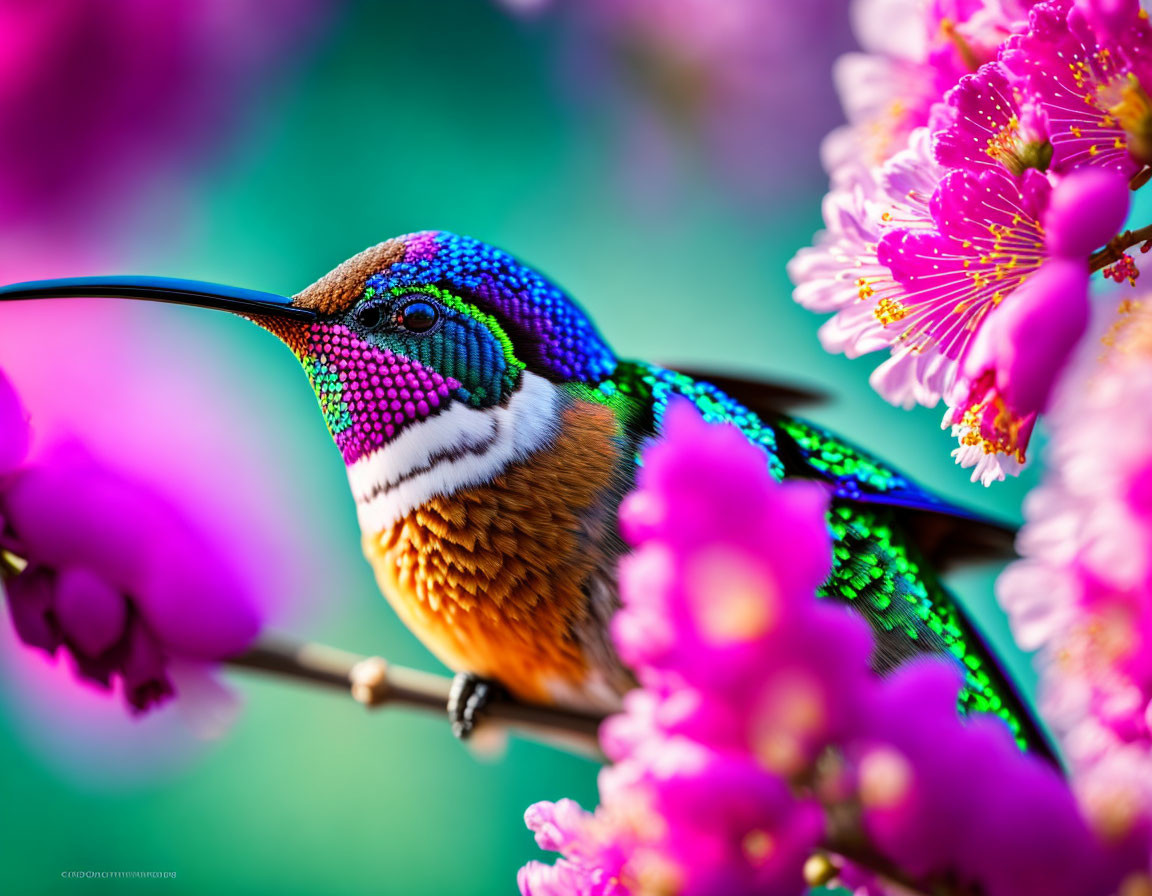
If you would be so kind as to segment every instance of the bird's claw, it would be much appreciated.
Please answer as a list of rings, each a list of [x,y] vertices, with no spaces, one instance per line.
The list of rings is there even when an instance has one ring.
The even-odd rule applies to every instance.
[[[454,676],[450,690],[448,702],[448,711],[454,736],[462,740],[469,738],[473,732],[485,709],[494,697],[503,692],[503,688],[497,683],[468,672],[460,672]]]

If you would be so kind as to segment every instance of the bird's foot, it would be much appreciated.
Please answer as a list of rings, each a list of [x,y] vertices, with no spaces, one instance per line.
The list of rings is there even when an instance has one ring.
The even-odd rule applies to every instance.
[[[454,676],[449,694],[448,709],[453,735],[462,740],[466,740],[473,732],[485,709],[494,697],[505,694],[503,687],[494,681],[480,677],[472,673],[460,672]]]

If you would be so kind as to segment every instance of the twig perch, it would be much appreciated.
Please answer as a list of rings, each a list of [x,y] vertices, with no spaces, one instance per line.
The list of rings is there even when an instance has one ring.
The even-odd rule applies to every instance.
[[[350,693],[355,700],[368,707],[387,705],[408,707],[441,715],[446,714],[451,678],[393,664],[379,657],[368,657],[317,644],[297,644],[278,639],[266,639],[248,651],[226,661],[226,665],[309,683]],[[487,706],[478,727],[478,732],[493,725],[514,729],[537,739],[597,758],[602,758],[597,737],[598,728],[605,716],[516,701],[510,698],[495,697]]]
[[[322,645],[265,640],[249,651],[227,661],[227,665],[349,692],[361,704],[370,707],[386,705],[403,706],[445,715],[451,678],[391,664],[379,657],[366,657]],[[506,699],[495,699],[486,709],[477,731],[495,724],[520,731],[540,740],[601,759],[597,730],[604,717]],[[837,814],[835,805],[828,805],[830,822],[823,849],[853,861],[898,885],[911,896],[930,893],[951,896],[957,892],[945,883],[925,885],[907,875],[872,848],[855,823],[847,823],[843,812]],[[835,875],[835,865],[826,862],[828,874]]]
[[[379,657],[369,657],[318,644],[293,642],[278,638],[265,638],[246,652],[222,661],[225,666],[344,692],[366,707],[401,706],[446,717],[451,678],[391,664]],[[839,870],[835,856],[844,857],[888,881],[910,896],[972,896],[973,891],[959,888],[946,878],[924,882],[909,876],[871,846],[849,806],[837,806],[834,801],[824,803],[829,820],[822,847],[807,861],[804,874],[812,887],[834,880]],[[478,735],[499,728],[514,730],[545,743],[602,760],[597,731],[605,716],[518,701],[508,697],[493,697],[476,726]],[[5,576],[19,575],[27,565],[25,559],[10,551],[0,549],[0,598],[4,597],[2,585]],[[805,789],[821,790],[816,779],[799,782]]]
[[[1089,259],[1089,268],[1091,272],[1096,272],[1117,262],[1126,251],[1136,246],[1146,244],[1152,241],[1152,224],[1142,228],[1125,231],[1117,236],[1106,246],[1091,255]]]
[[[386,705],[403,706],[443,715],[447,712],[451,678],[391,664],[379,657],[368,657],[313,643],[297,643],[274,637],[263,640],[244,653],[224,660],[225,665],[346,692],[365,707]],[[487,705],[477,726],[477,733],[485,733],[495,726],[512,729],[543,742],[598,759],[603,759],[597,736],[599,726],[606,716],[522,702],[498,695]],[[6,576],[19,575],[27,565],[26,559],[11,551],[0,548],[0,582]]]

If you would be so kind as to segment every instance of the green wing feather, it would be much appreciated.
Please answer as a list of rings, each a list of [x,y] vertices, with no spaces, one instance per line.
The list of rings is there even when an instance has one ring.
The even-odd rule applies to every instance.
[[[833,496],[828,517],[834,540],[833,572],[820,594],[845,603],[863,615],[873,627],[877,644],[872,665],[883,674],[911,657],[927,654],[953,657],[962,667],[966,678],[959,702],[965,712],[991,712],[1004,720],[1021,746],[1051,756],[1049,745],[982,637],[949,592],[942,585],[915,532],[926,519],[959,530],[970,529],[1010,532],[938,499],[880,461],[823,430],[782,414],[756,414],[712,385],[653,365],[623,362],[610,380],[593,387],[578,387],[589,397],[614,407],[639,448],[644,438],[659,434],[668,400],[677,395],[690,399],[710,421],[733,423],[765,453],[770,470],[778,478],[805,478],[826,481]]]
[[[987,644],[924,559],[893,509],[838,500],[832,503],[829,518],[834,537],[834,562],[832,574],[820,594],[844,602],[861,613],[869,622],[877,636],[873,664],[881,673],[892,669],[907,659],[924,654],[952,655],[964,668],[966,682],[959,699],[965,712],[990,712],[1003,719],[1021,746],[1046,752],[1049,748],[1027,708],[996,661]]]

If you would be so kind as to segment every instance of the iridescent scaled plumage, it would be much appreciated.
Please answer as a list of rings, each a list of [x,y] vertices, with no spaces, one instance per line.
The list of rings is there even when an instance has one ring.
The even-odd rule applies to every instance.
[[[316,393],[328,427],[346,463],[350,464],[381,446],[410,424],[429,417],[448,401],[450,392],[460,388],[460,382],[414,360],[368,343],[347,327],[323,321],[303,327],[278,321],[268,321],[263,324],[282,339],[299,359]]]
[[[963,666],[967,683],[959,698],[966,712],[991,712],[1004,720],[1022,747],[1036,746],[1034,730],[1026,710],[979,635],[925,561],[910,531],[911,519],[900,517],[909,510],[948,514],[959,512],[867,453],[810,423],[782,414],[768,423],[708,384],[654,366],[624,362],[615,377],[601,384],[599,391],[607,395],[624,394],[652,412],[646,423],[653,433],[659,433],[663,412],[672,393],[689,398],[709,421],[735,424],[764,454],[776,478],[800,477],[826,480],[834,496],[828,519],[834,538],[834,570],[820,595],[847,603],[867,618],[877,634],[877,650],[873,663],[883,672],[920,653],[950,654]]]
[[[820,595],[847,602],[865,616],[877,632],[877,652],[873,664],[887,670],[920,653],[952,654],[964,668],[966,681],[959,700],[966,712],[989,712],[1003,719],[1022,747],[1030,745],[1030,724],[1021,702],[991,658],[986,645],[920,555],[907,530],[893,510],[835,502],[830,513],[830,524],[835,537],[833,574]]]
[[[967,676],[961,707],[1000,715],[1023,745],[1048,753],[1046,742],[963,613],[934,576],[939,563],[1002,554],[1008,531],[942,502],[884,464],[822,429],[782,414],[776,401],[783,393],[727,377],[739,400],[704,379],[644,363],[620,361],[576,303],[554,284],[505,253],[473,239],[427,231],[379,243],[348,260],[291,299],[191,281],[99,277],[0,287],[0,300],[90,295],[174,301],[242,313],[280,337],[301,361],[346,466],[367,556],[388,599],[417,636],[451,668],[496,680],[520,698],[612,710],[633,681],[611,638],[610,623],[619,604],[616,570],[625,548],[616,524],[617,509],[635,481],[644,443],[661,435],[674,402],[690,402],[712,423],[729,424],[760,451],[773,477],[821,481],[828,490],[836,564],[822,594],[846,603],[868,619],[878,638],[873,664],[881,674],[917,653],[953,656]]]
[[[615,356],[580,309],[563,291],[501,250],[474,239],[441,232],[425,232],[402,238],[406,247],[403,258],[367,281],[366,287],[373,292],[387,290],[396,295],[438,289],[456,298],[470,316],[487,324],[499,321],[501,344],[530,368],[557,381],[596,382],[611,373],[616,364]],[[472,369],[499,362],[474,354],[468,341],[458,343],[458,361]]]
[[[684,374],[643,363],[619,361],[575,302],[535,271],[479,241],[441,233],[419,233],[382,244],[357,256],[297,297],[297,304],[320,312],[315,322],[260,321],[290,345],[305,367],[347,466],[369,557],[384,591],[407,624],[451,667],[497,679],[520,697],[608,707],[630,683],[612,648],[607,622],[617,604],[615,567],[625,548],[616,532],[615,511],[635,476],[643,443],[660,435],[670,401],[687,398],[712,422],[731,424],[762,451],[773,476],[824,480],[833,499],[828,520],[835,537],[835,567],[823,593],[862,612],[878,633],[875,667],[884,672],[917,653],[951,654],[966,670],[962,707],[1001,715],[1021,743],[1039,744],[1026,713],[977,635],[933,574],[913,530],[925,513],[942,519],[965,516],[885,465],[814,425],[780,414],[759,415],[716,387]],[[414,302],[430,303],[436,320],[418,333],[404,329],[404,309]]]

